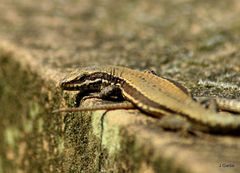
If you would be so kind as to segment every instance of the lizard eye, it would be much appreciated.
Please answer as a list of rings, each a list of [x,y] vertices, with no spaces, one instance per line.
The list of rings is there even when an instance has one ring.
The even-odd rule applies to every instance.
[[[86,77],[86,75],[82,75],[84,76],[79,77],[77,80],[81,81],[85,81]]]

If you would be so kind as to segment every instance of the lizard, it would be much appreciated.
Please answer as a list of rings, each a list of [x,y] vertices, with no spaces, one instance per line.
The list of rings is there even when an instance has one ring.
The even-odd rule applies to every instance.
[[[56,112],[65,112],[88,111],[98,110],[131,109],[138,108],[139,110],[152,116],[160,118],[165,115],[178,114],[194,122],[207,127],[215,132],[227,133],[232,132],[236,133],[240,132],[240,116],[235,115],[231,115],[228,113],[220,113],[213,109],[207,109],[193,98],[191,93],[181,84],[173,80],[158,76],[152,72],[146,71],[141,71],[119,66],[107,66],[95,67],[91,67],[79,68],[69,73],[60,83],[60,87],[64,90],[75,91],[79,91],[85,94],[96,93],[98,94],[82,97],[85,99],[93,97],[104,98],[114,97],[118,98],[121,97],[129,102],[124,102],[115,104],[99,105],[92,107],[64,108],[53,111]],[[240,112],[240,103],[236,100],[231,101],[226,99],[216,101],[224,108],[236,112]]]

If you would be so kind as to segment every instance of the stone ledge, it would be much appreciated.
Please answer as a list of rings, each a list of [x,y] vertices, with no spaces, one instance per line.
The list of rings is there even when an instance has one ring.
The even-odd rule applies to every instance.
[[[1,118],[0,125],[0,143],[1,147],[0,150],[1,155],[0,160],[0,171],[5,172],[170,172],[187,172],[198,173],[209,172],[216,173],[224,171],[230,173],[239,170],[240,163],[239,155],[240,139],[236,137],[225,136],[203,135],[198,137],[190,135],[185,136],[181,133],[164,131],[159,126],[156,119],[150,118],[136,111],[130,111],[120,110],[107,112],[106,114],[102,111],[97,111],[93,113],[55,114],[50,113],[56,108],[66,106],[73,106],[74,98],[74,93],[62,92],[57,88],[58,81],[64,76],[63,69],[55,69],[41,62],[29,54],[9,43],[0,44],[0,79],[1,83],[0,88],[0,101],[1,107],[0,114]],[[83,103],[86,104],[95,104],[94,100]]]

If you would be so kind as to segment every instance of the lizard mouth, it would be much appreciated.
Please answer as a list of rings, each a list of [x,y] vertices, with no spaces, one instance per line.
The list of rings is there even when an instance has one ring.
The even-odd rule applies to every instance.
[[[61,81],[60,86],[63,90],[71,90],[71,91],[75,90],[79,90],[81,87],[81,85],[77,83],[67,82],[62,82]]]

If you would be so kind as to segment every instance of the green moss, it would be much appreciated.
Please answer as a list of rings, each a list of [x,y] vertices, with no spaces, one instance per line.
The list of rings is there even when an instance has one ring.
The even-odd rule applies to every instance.
[[[111,125],[103,116],[105,116],[104,113],[104,111],[98,111],[93,113],[92,120],[93,133],[101,140],[101,143],[104,148],[108,150],[109,155],[113,155],[117,154],[120,150],[120,145],[121,137],[119,132],[120,130],[118,126]]]
[[[17,128],[13,127],[9,127],[5,129],[5,133],[4,135],[5,141],[7,145],[13,148],[17,145],[17,141],[20,137],[20,134]]]
[[[101,128],[102,124],[102,112],[104,111],[98,111],[94,113],[93,114],[91,124],[93,128],[93,134],[101,140],[102,136],[102,126]]]
[[[31,118],[31,119],[35,119],[37,116],[38,115],[39,115],[41,107],[39,104],[40,103],[34,102],[30,102],[29,105],[29,114]]]
[[[30,118],[26,118],[28,117],[26,114],[25,117],[27,117],[23,120],[24,126],[23,125],[24,132],[28,133],[32,132],[36,127],[37,132],[40,133],[43,131],[43,125],[44,123],[42,118],[37,119],[38,115],[39,116],[41,112],[41,105],[40,107],[39,103],[35,102],[30,102],[29,105],[29,111],[28,115],[29,115]]]
[[[44,122],[42,118],[39,118],[37,121],[37,127],[38,133],[42,133],[43,132],[43,128]]]
[[[3,171],[2,158],[0,154],[0,156],[0,173],[4,173]]]
[[[25,120],[24,123],[24,127],[23,125],[24,132],[28,133],[32,132],[33,128],[33,124],[34,125],[32,121],[33,120]]]
[[[58,137],[57,140],[57,147],[58,151],[60,154],[64,152],[64,139],[62,137]]]
[[[119,151],[120,153],[121,147],[120,140],[121,142],[120,130],[118,126],[114,126],[110,125],[111,124],[106,121],[104,121],[104,126],[103,124],[104,130],[103,128],[102,143],[103,147],[108,149],[109,155],[114,155],[118,154]]]

